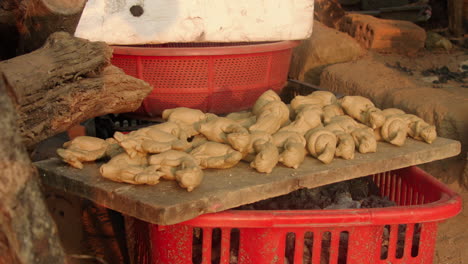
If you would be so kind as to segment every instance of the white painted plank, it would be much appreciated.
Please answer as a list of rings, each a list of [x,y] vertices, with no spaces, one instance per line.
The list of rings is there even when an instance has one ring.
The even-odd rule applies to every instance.
[[[88,0],[77,28],[75,36],[95,41],[104,41],[110,44],[135,44],[179,42],[226,42],[288,40],[303,39],[309,37],[312,32],[314,0]],[[130,8],[136,5],[142,6],[144,13],[138,17],[131,15]]]

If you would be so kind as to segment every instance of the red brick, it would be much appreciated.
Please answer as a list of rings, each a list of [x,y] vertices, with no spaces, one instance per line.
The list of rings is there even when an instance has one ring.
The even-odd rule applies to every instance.
[[[406,21],[379,19],[369,15],[353,14],[348,14],[340,21],[340,30],[347,33],[354,38],[365,48],[379,52],[388,53],[413,53],[424,47],[426,36],[425,30],[413,23]]]

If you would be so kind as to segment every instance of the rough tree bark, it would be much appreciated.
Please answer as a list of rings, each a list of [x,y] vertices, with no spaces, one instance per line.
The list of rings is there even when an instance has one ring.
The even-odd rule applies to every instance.
[[[112,52],[111,48],[102,42],[90,42],[86,40],[75,38],[66,33],[59,32],[52,35],[43,47],[31,53],[8,60],[0,62],[0,69],[9,87],[9,93],[14,100],[18,115],[19,130],[26,146],[30,147],[42,140],[66,130],[72,126],[93,117],[111,113],[131,112],[138,108],[142,100],[153,89],[145,82],[127,75],[120,69],[109,64]]]
[[[16,127],[16,115],[14,106],[8,95],[7,86],[0,74],[0,132],[0,179],[0,263],[66,263],[63,250],[58,239],[56,227],[45,206],[38,183],[38,175],[29,158]]]
[[[28,156],[25,146],[29,147],[46,138],[61,132],[89,118],[110,113],[130,112],[136,110],[152,88],[146,82],[127,75],[120,69],[110,65],[112,49],[104,43],[92,42],[72,37],[67,33],[59,32],[52,34],[43,47],[31,53],[0,62],[0,219],[0,263],[17,263],[21,264],[32,263],[45,264],[54,263],[66,263],[66,257],[58,239],[56,227],[46,208],[39,185],[38,175]]]
[[[14,25],[18,31],[19,38],[16,49],[17,55],[21,55],[32,51],[42,46],[51,34],[58,31],[64,31],[73,34],[79,21],[83,8],[87,0],[2,0],[0,3],[0,22],[2,17],[8,16],[14,18]]]

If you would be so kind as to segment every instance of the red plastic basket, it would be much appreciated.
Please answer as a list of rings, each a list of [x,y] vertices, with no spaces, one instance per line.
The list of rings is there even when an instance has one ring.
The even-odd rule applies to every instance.
[[[281,41],[268,43],[229,43],[195,43],[136,46],[114,46],[112,63],[121,68],[128,74],[146,81],[153,86],[153,91],[143,102],[137,113],[158,117],[164,109],[184,106],[218,114],[222,114],[249,109],[261,94],[269,89],[280,91],[286,83],[292,50],[294,46],[298,45],[299,41]]]
[[[312,244],[308,250],[312,264],[334,264],[338,263],[357,264],[384,264],[423,263],[432,264],[438,223],[459,213],[461,209],[461,198],[430,175],[415,166],[390,172],[374,175],[373,180],[379,187],[383,195],[400,205],[395,207],[366,209],[325,210],[245,211],[232,210],[211,214],[207,214],[179,224],[167,226],[147,225],[142,221],[136,230],[140,237],[137,249],[141,254],[138,258],[141,263],[166,264],[182,264],[192,263],[193,254],[201,254],[201,263],[206,264],[217,263],[228,264],[233,257],[231,253],[236,247],[238,264],[260,264],[273,263],[284,264],[287,250],[293,250],[294,259],[291,264],[301,264],[304,256],[304,239],[308,236]],[[198,229],[203,231],[202,245],[199,249],[192,247],[194,231]],[[238,244],[231,244],[233,234],[238,235]],[[287,245],[286,239],[293,239],[293,248]],[[218,256],[216,262],[211,262],[214,254]],[[220,233],[219,239],[214,239],[214,233]],[[322,247],[328,247],[326,257]]]

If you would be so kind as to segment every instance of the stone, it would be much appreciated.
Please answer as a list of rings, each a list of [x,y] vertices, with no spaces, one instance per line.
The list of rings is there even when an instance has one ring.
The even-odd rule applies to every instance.
[[[330,28],[315,20],[312,36],[309,39],[303,40],[299,46],[295,48],[292,57],[289,76],[294,79],[308,82],[314,84],[318,84],[320,75],[324,67],[331,64],[345,62],[354,60],[366,53],[366,50],[361,47],[352,37],[335,29]]]
[[[424,47],[426,38],[426,33],[424,29],[411,22],[398,20],[390,20],[380,19],[372,16],[359,14],[348,14],[341,19],[339,27],[341,31],[346,32],[357,40],[364,48],[383,53],[392,53],[413,54]]]
[[[407,76],[371,58],[367,58],[358,61],[337,64],[326,67],[321,76],[320,86],[333,92],[348,95],[360,95],[370,98],[379,108],[399,108],[409,113],[418,115],[428,123],[436,125],[438,136],[449,138],[461,141],[463,151],[456,158],[444,160],[437,163],[426,165],[429,172],[435,176],[443,179],[447,182],[452,182],[456,180],[468,189],[467,161],[468,141],[468,120],[466,116],[468,109],[468,93],[456,92],[448,90],[431,88],[432,85],[414,81]]]
[[[341,6],[338,0],[314,0],[314,18],[319,21],[325,25],[329,27],[336,28],[338,27],[339,22],[342,18],[346,14],[344,9]]]
[[[425,47],[430,50],[438,49],[442,49],[448,51],[452,49],[453,47],[452,43],[446,38],[439,34],[435,32],[430,31],[428,32],[427,33],[427,37],[425,43]]]

